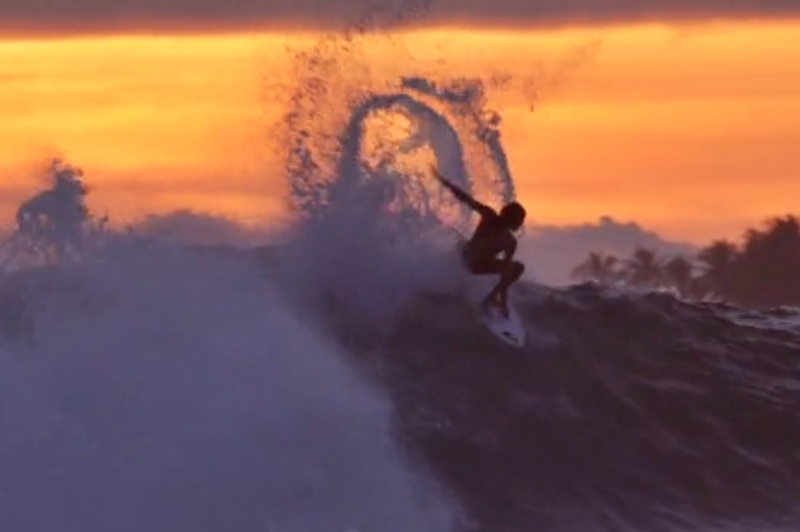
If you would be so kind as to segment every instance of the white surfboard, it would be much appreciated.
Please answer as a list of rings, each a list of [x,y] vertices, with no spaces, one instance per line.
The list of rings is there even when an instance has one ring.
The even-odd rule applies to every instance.
[[[492,333],[501,340],[514,347],[521,348],[525,346],[526,340],[526,334],[518,313],[512,302],[509,302],[509,317],[505,318],[498,310],[493,308],[487,311],[479,308],[478,311],[480,318]]]
[[[467,297],[470,303],[474,308],[479,319],[485,324],[489,331],[502,341],[516,348],[521,348],[525,346],[527,337],[526,332],[518,312],[512,300],[508,301],[509,314],[508,318],[504,317],[496,307],[485,311],[481,306],[481,302],[486,295],[497,282],[497,275],[467,275]]]

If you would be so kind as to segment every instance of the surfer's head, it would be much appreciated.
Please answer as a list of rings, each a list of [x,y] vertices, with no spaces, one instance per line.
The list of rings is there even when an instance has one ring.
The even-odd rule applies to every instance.
[[[511,202],[502,208],[499,215],[507,227],[513,231],[519,230],[524,222],[526,215],[526,211],[522,205],[517,202]]]

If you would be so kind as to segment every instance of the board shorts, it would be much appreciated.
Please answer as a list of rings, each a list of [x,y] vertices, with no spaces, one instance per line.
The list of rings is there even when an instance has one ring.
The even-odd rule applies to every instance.
[[[476,275],[495,274],[500,273],[503,267],[504,262],[495,256],[485,254],[481,254],[475,251],[470,249],[468,245],[464,245],[461,250],[462,260],[465,266],[469,272]]]

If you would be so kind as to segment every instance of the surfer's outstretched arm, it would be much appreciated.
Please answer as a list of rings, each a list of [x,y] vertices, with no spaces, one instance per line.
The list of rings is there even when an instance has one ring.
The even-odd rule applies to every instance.
[[[492,208],[478,201],[449,181],[440,174],[435,167],[430,167],[434,175],[458,200],[467,205],[472,209],[482,215],[490,215],[495,214]]]

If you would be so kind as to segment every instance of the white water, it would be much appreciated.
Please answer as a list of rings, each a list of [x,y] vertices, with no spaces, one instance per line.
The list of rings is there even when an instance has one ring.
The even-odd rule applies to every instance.
[[[33,344],[12,344],[0,353],[0,531],[140,532],[221,531],[435,531],[448,529],[450,510],[400,456],[389,434],[390,404],[349,370],[330,343],[288,313],[275,291],[254,266],[231,258],[197,256],[171,248],[128,254],[112,262],[79,265],[44,274],[31,285],[42,291],[31,297],[40,304]]]
[[[457,240],[433,218],[420,213],[406,204],[389,178],[376,176],[360,187],[349,192],[347,200],[324,210],[324,215],[297,226],[285,248],[279,278],[290,287],[293,295],[301,297],[316,310],[332,299],[339,303],[336,317],[354,322],[358,326],[376,332],[389,330],[412,299],[426,292],[456,293],[460,267],[454,248]]]

